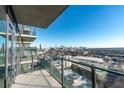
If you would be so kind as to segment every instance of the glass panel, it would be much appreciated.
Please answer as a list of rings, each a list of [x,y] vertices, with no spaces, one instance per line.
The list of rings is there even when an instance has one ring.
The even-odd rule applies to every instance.
[[[6,27],[5,16],[5,12],[3,6],[0,6],[0,88],[3,88],[4,87],[4,83],[5,69],[5,36],[2,35],[3,32],[4,34]]]
[[[23,64],[21,64],[21,73],[26,73],[30,71],[31,71],[31,64],[27,63]]]
[[[43,60],[38,61],[36,53],[36,48],[31,47],[33,48],[29,47],[23,47],[23,51],[22,52],[21,50],[22,54],[21,64],[23,64],[21,68],[21,70],[22,68],[21,73],[24,73],[22,71],[25,67],[23,69],[23,65],[28,65],[26,64],[30,65],[29,68],[31,68],[26,71],[27,72],[34,70],[38,70],[36,69],[40,68],[40,61],[41,61]],[[39,65],[39,66],[38,67],[38,65]]]
[[[51,74],[52,74],[52,75],[57,81],[61,82],[61,60],[59,59],[48,57],[47,56],[46,62],[45,66],[46,64],[47,67],[48,72]]]
[[[123,80],[124,82],[124,77],[119,75],[108,72],[97,70],[96,74],[97,72],[96,82],[97,80],[97,87],[104,88],[123,88],[124,87],[124,83]]]
[[[103,71],[99,70],[96,70],[96,87],[98,88],[102,88],[104,85],[105,79],[108,72]]]
[[[62,79],[61,76],[62,72],[61,69],[62,71],[61,64],[61,60],[60,59],[52,58],[51,61],[51,72],[54,77],[60,82],[62,82],[61,79]]]
[[[84,66],[74,63],[73,63],[69,61],[64,60],[64,85],[65,87],[76,88],[88,88],[92,87],[91,80],[91,69],[88,67]]]
[[[46,57],[48,58],[45,58],[45,60],[47,64],[47,69],[50,73],[51,61],[50,57]],[[44,68],[44,61],[41,62],[43,62],[42,65]]]
[[[123,80],[124,82],[124,77],[122,76],[111,73],[107,73],[106,76],[104,83],[104,87],[113,88],[124,88],[124,83]]]

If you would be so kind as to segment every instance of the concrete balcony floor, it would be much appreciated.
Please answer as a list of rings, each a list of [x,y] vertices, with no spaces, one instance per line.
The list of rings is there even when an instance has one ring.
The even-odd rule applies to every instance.
[[[21,74],[16,77],[15,82],[12,86],[12,88],[61,88],[61,85],[51,76],[50,75],[46,70],[39,70],[37,71],[31,72],[29,73]]]

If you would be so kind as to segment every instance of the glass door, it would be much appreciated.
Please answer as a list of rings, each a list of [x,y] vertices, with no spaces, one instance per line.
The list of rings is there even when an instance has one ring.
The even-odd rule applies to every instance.
[[[6,21],[4,8],[1,6],[0,7],[0,88],[3,88],[4,86],[5,70],[5,36],[2,34],[5,34],[6,29],[5,31],[6,27]]]
[[[8,37],[9,35],[8,44],[8,78],[7,83],[8,81],[8,86],[9,88],[12,84],[13,72],[13,60],[12,62],[13,59],[12,49],[13,50],[12,46],[13,48],[12,41],[13,43],[12,39],[13,25],[12,25],[10,20],[8,20]]]
[[[14,81],[17,71],[16,64],[17,59],[16,56],[17,58],[16,53],[16,34],[13,23],[12,23],[10,19],[8,17],[8,23],[7,21],[8,25],[8,37],[9,35],[8,42],[8,87],[10,87]]]
[[[16,75],[17,71],[17,56],[18,58],[16,51],[17,47],[16,44],[17,46],[16,41],[17,41],[16,30],[13,23],[12,22],[8,15],[5,11],[4,7],[2,6],[0,6],[0,88],[3,87],[10,87],[12,84]]]

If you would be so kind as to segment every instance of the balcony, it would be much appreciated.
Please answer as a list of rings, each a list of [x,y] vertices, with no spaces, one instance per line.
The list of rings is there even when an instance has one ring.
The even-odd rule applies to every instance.
[[[54,55],[50,55],[47,53],[46,53],[43,55],[37,53],[37,56],[36,53],[36,49],[34,48],[27,47],[24,51],[25,51],[21,59],[21,64],[15,64],[12,70],[12,66],[10,65],[10,61],[9,60],[8,70],[8,87],[16,88],[19,87],[51,87],[51,88],[55,87],[59,88],[57,87],[78,88],[114,88],[114,87],[118,88],[122,88],[124,87],[124,83],[122,82],[124,79],[124,75],[123,71],[116,70],[109,68],[108,68],[105,66],[101,66],[102,64],[100,63],[96,65],[94,64],[96,63],[90,60],[78,60],[74,57],[66,56]],[[1,54],[0,67],[0,76],[1,74],[0,81],[0,87],[4,87],[4,73],[5,65],[1,63],[3,62],[5,58],[4,55]],[[16,70],[13,69],[15,68],[19,69],[17,68],[20,67],[19,73],[14,75],[16,76],[14,78],[13,77],[12,72],[13,70],[16,74]],[[15,80],[14,83],[10,83],[13,82],[12,79]],[[4,52],[1,49],[1,53]],[[32,55],[27,55],[27,54],[31,54]]]
[[[6,20],[6,24],[0,24],[1,28],[0,35],[1,33],[3,43],[1,43],[0,59],[0,87],[9,87],[13,88],[24,87],[31,87],[29,88],[36,87],[54,87],[61,88],[59,87],[65,88],[63,87],[72,88],[99,88],[103,87],[107,88],[114,87],[124,87],[124,73],[120,71],[115,71],[115,70],[100,66],[98,63],[96,66],[92,60],[83,60],[83,61],[68,57],[67,59],[65,56],[57,56],[49,55],[45,54],[44,56],[29,53],[27,53],[32,55],[23,55],[22,51],[23,52],[25,52],[24,47],[21,46],[24,44],[30,44],[36,39],[36,35],[35,30],[30,32],[30,28],[24,29],[24,27],[22,27],[23,29],[19,28],[18,25],[17,21],[21,24],[33,25],[34,26],[46,28],[64,11],[67,6],[6,6],[7,10],[11,13],[10,14],[6,13],[1,17],[7,18]],[[40,12],[45,10],[46,8],[46,13],[42,12]],[[11,19],[13,20],[14,24],[12,24]],[[14,47],[17,43],[18,47]],[[30,49],[31,48],[27,46],[26,48]],[[8,28],[6,32],[5,27]],[[15,37],[18,39],[14,40],[14,38]],[[29,14],[33,14],[30,17]],[[2,6],[0,7],[4,10]],[[39,15],[41,15],[40,19]],[[4,33],[8,32],[8,34]],[[37,13],[34,12],[37,11]],[[14,32],[13,34],[11,33]]]
[[[45,70],[38,70],[36,71],[27,73],[18,75],[16,78],[14,83],[11,88],[51,88],[49,87],[54,88],[61,88],[61,86],[49,73]]]
[[[101,87],[107,88],[120,87],[124,87],[124,83],[122,82],[124,79],[124,73],[117,71],[112,70],[100,67],[96,67],[96,66],[91,64],[87,64],[85,60],[85,62],[82,62],[72,58],[57,57],[53,57],[45,56],[45,58],[43,57],[38,58],[38,65],[34,64],[30,66],[30,69],[26,72],[24,72],[16,77],[15,82],[12,86],[12,88],[22,87],[23,88],[27,87],[29,88],[36,87],[40,87],[59,88],[63,87],[70,88],[103,88]],[[29,68],[29,66],[26,67]]]

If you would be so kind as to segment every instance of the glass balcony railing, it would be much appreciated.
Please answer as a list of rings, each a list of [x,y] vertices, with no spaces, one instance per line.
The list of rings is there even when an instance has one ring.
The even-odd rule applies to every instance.
[[[39,59],[38,59],[36,55],[29,55],[25,56],[22,56],[21,61],[21,73],[25,73],[30,72],[32,71],[41,69],[41,64]]]
[[[34,36],[36,36],[36,32],[35,29],[33,29],[32,34]]]
[[[102,88],[119,87],[124,87],[124,83],[122,82],[124,79],[124,73],[100,67],[95,67],[97,66],[90,64],[92,65],[79,61],[75,60],[70,58],[50,57],[47,56],[41,63],[42,63],[42,67],[44,66],[50,74],[51,75],[63,86],[61,87],[76,88]]]
[[[4,69],[4,65],[1,65],[0,68],[0,88],[4,87],[4,71],[5,73]]]
[[[35,29],[30,26],[24,25],[18,24],[20,25],[18,25],[21,32],[21,34],[29,35],[36,36],[36,32]]]

